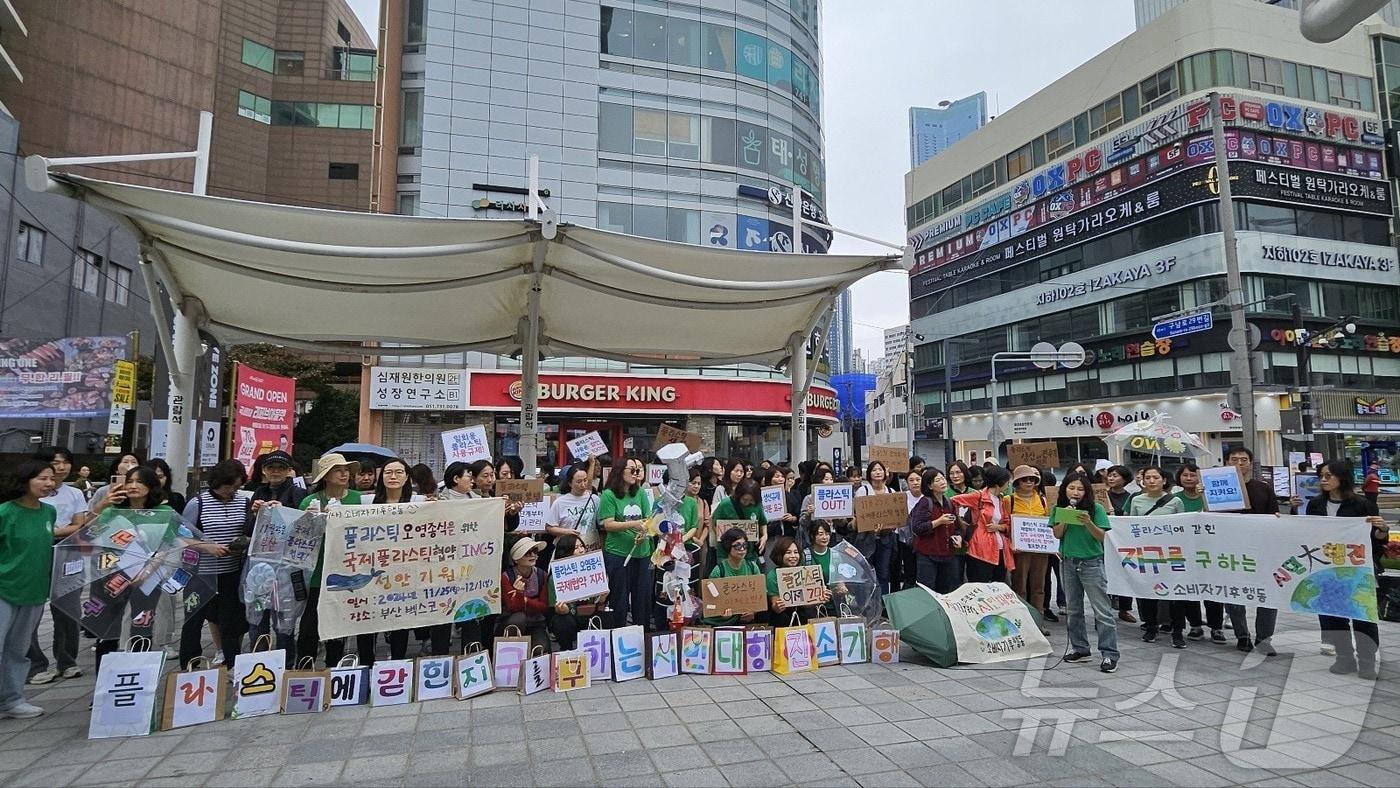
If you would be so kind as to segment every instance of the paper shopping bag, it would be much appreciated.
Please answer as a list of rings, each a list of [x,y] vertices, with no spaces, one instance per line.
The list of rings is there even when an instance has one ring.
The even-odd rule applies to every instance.
[[[420,657],[415,661],[416,679],[416,701],[440,699],[449,699],[454,697],[454,659],[449,656]]]
[[[494,667],[494,682],[496,690],[515,690],[519,686],[521,667],[530,654],[531,646],[531,639],[521,635],[520,629],[512,625],[505,628],[503,637],[495,638],[492,648],[492,663]]]
[[[900,639],[899,632],[887,619],[880,619],[872,624],[870,635],[871,641],[871,661],[880,664],[894,664],[899,662],[899,651]]]
[[[270,650],[271,638],[265,635],[257,639],[252,652],[236,655],[232,676],[234,692],[231,718],[238,719],[281,713],[282,689],[286,671],[286,651],[282,649]]]
[[[535,647],[533,656],[526,659],[521,666],[519,684],[517,688],[518,694],[526,696],[551,689],[553,676],[553,665],[551,655],[543,652],[542,647]]]
[[[750,626],[745,633],[745,665],[747,673],[756,673],[769,671],[772,667],[772,652],[773,634],[772,629],[766,626]]]
[[[576,648],[584,652],[588,656],[590,676],[593,681],[611,680],[612,676],[612,630],[600,628],[601,620],[595,616],[589,623],[589,628],[578,632]]]
[[[188,670],[169,673],[166,677],[165,690],[160,725],[162,731],[221,720],[224,715],[228,671],[225,666],[211,667],[207,659],[201,657],[191,660]]]
[[[719,627],[714,630],[712,655],[713,671],[714,675],[741,675],[747,673],[747,663],[745,657],[745,629],[741,627]]]
[[[411,703],[414,699],[414,685],[416,677],[414,661],[410,659],[377,661],[371,668],[371,705],[376,707]]]
[[[812,629],[814,655],[818,665],[823,666],[835,665],[841,663],[837,622],[835,618],[827,617],[811,618],[808,622]]]
[[[682,629],[680,637],[680,672],[690,674],[708,674],[712,672],[712,659],[713,627],[688,627]]]
[[[354,655],[345,655],[337,666],[329,668],[330,680],[329,702],[331,707],[363,705],[369,703],[370,667],[358,665],[358,658]]]
[[[661,632],[648,635],[648,677],[653,680],[675,677],[679,674],[679,635],[675,632]]]
[[[494,674],[489,653],[482,650],[480,644],[474,644],[475,650],[458,658],[456,664],[456,698],[465,699],[491,692],[495,687]]]
[[[840,645],[840,660],[842,664],[864,663],[870,661],[869,648],[869,628],[865,619],[857,616],[844,616],[837,621],[838,638]]]
[[[814,637],[812,625],[800,625],[776,628],[774,632],[773,649],[773,672],[783,675],[816,670],[818,665],[815,658],[813,641]]]
[[[613,673],[614,680],[621,682],[646,676],[646,637],[644,627],[640,625],[616,628],[612,630],[611,644]]]
[[[105,655],[95,684],[88,736],[90,739],[149,735],[155,718],[157,689],[164,662],[164,652],[158,649],[153,651],[113,652]]]
[[[586,689],[590,684],[590,661],[587,655],[581,650],[566,651],[552,654],[552,682],[554,692],[561,693],[579,689]]]
[[[330,707],[330,670],[314,670],[314,658],[307,656],[298,661],[298,670],[287,671],[284,676],[282,698],[283,714],[310,714],[321,713]]]

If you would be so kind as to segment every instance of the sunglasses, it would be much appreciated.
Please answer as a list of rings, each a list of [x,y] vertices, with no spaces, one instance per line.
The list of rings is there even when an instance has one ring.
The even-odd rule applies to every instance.
[[[731,547],[731,551],[740,550],[747,551],[748,547],[746,542],[735,542]]]

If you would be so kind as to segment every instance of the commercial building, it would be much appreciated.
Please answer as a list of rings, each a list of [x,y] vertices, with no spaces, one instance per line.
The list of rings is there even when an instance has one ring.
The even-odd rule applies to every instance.
[[[616,0],[562,0],[528,5],[500,0],[386,0],[381,6],[383,77],[371,202],[377,211],[426,216],[501,218],[525,213],[529,159],[538,156],[540,196],[561,221],[653,238],[739,250],[781,252],[793,250],[793,200],[805,218],[826,223],[818,0],[687,0],[662,5]],[[658,363],[650,367],[598,359],[568,358],[544,362],[542,409],[548,447],[540,462],[559,462],[561,440],[584,422],[612,431],[614,453],[651,448],[636,441],[667,418],[707,436],[707,450],[758,460],[786,452],[789,408],[770,394],[785,377],[761,367],[691,371]],[[448,369],[471,381],[468,417],[490,422],[497,454],[513,454],[519,428],[505,392],[519,360],[468,353],[441,359],[381,359],[382,366]],[[362,385],[362,434],[435,466],[443,455],[431,438],[446,426],[433,414],[374,404],[369,376]],[[619,391],[621,400],[556,397],[576,382],[583,390]],[[800,248],[823,253],[831,243],[828,233],[804,228]],[[837,320],[829,333],[836,358],[849,349],[849,324]],[[631,389],[649,390],[673,387],[674,399],[641,402],[625,399]],[[836,418],[833,407],[809,412],[814,431]],[[494,398],[479,399],[477,386],[490,386]]]
[[[987,123],[987,97],[984,91],[961,99],[941,102],[937,108],[911,107],[909,111],[911,167],[916,168]]]
[[[1400,397],[1400,305],[1400,281],[1389,223],[1394,207],[1375,80],[1378,52],[1393,50],[1398,30],[1384,25],[1362,26],[1330,45],[1312,44],[1300,36],[1295,12],[1248,0],[1190,1],[1172,9],[963,140],[957,158],[939,157],[906,176],[910,241],[916,260],[910,281],[913,329],[931,339],[916,344],[916,406],[925,418],[950,414],[957,456],[982,459],[990,449],[990,355],[1075,339],[1089,349],[1088,365],[1074,370],[997,366],[1001,427],[1008,439],[1056,440],[1065,461],[1108,457],[1103,435],[1160,410],[1203,438],[1218,456],[1240,440],[1239,403],[1233,401],[1224,311],[1212,329],[1158,340],[1151,335],[1155,317],[1216,304],[1226,292],[1218,208],[1221,173],[1215,165],[1209,92],[1220,91],[1248,318],[1255,329],[1256,402],[1261,462],[1282,464],[1300,429],[1291,394],[1299,368],[1298,341],[1352,316],[1359,331],[1311,354],[1311,383],[1359,409]],[[1370,413],[1363,419],[1318,418],[1319,451],[1329,454],[1394,451],[1396,431],[1382,418]],[[1303,309],[1302,331],[1291,324],[1291,302]],[[930,435],[918,445],[924,454],[943,448]]]
[[[907,351],[901,349],[894,354],[884,357],[890,361],[883,364],[876,375],[874,388],[865,392],[865,429],[866,445],[906,445],[908,440],[907,426],[908,422],[907,412],[908,398],[907,386],[908,374]]]
[[[1140,28],[1150,23],[1163,14],[1189,0],[1134,0],[1134,6],[1136,26]],[[1387,25],[1400,25],[1400,0],[1391,0],[1378,12]],[[1281,8],[1298,10],[1301,0],[1255,0]]]

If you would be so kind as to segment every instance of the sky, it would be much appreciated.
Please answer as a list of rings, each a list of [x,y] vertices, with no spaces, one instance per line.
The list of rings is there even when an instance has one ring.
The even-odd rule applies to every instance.
[[[904,177],[908,170],[908,107],[932,105],[986,90],[990,116],[1006,111],[1133,31],[1133,4],[1128,0],[1073,0],[1069,3],[1034,0],[823,0],[823,117],[827,179],[827,214],[833,226],[901,245],[904,241]],[[883,329],[908,323],[908,282],[903,273],[882,273],[867,278],[853,287],[854,343],[868,360],[883,355]],[[379,0],[348,0],[367,30],[376,36]],[[888,250],[838,233],[832,253],[880,253]],[[967,172],[988,162],[969,161]]]

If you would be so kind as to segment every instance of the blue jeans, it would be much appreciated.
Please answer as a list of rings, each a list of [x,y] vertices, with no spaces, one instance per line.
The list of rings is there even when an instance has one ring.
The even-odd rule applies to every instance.
[[[1067,628],[1071,651],[1079,653],[1089,653],[1084,601],[1087,596],[1094,613],[1099,650],[1102,657],[1116,661],[1121,657],[1118,650],[1116,623],[1116,609],[1108,594],[1103,558],[1080,559],[1064,557],[1062,561],[1063,578],[1068,604],[1069,615]]]
[[[10,709],[26,700],[22,691],[28,677],[29,661],[27,654],[35,629],[44,609],[44,604],[16,606],[0,598],[0,710]]]
[[[608,603],[612,610],[614,626],[627,626],[629,611],[632,615],[631,623],[646,626],[650,612],[651,572],[652,565],[649,556],[633,556],[629,562],[626,557],[604,551],[604,556],[609,588]]]

